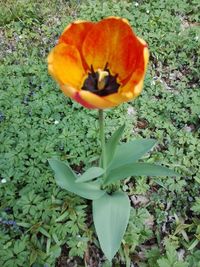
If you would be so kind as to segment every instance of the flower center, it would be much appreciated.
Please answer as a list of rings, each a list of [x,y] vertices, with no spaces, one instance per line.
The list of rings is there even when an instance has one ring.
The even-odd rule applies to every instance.
[[[99,69],[95,72],[93,68],[93,66],[91,66],[91,70],[88,74],[88,76],[85,80],[82,87],[82,90],[86,90],[91,92],[97,95],[102,96],[106,96],[117,92],[120,85],[117,81],[117,76],[119,75],[112,76],[114,75],[111,75],[109,70],[107,67],[108,64],[107,63],[104,69],[104,70]]]

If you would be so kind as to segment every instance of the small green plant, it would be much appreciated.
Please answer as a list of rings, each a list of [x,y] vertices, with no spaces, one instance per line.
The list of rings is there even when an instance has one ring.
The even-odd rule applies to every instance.
[[[157,263],[159,267],[188,267],[189,265],[189,263],[187,262],[183,262],[183,260],[181,259],[179,259],[178,254],[174,246],[168,242],[167,241],[165,245],[166,247],[166,255],[157,260]]]

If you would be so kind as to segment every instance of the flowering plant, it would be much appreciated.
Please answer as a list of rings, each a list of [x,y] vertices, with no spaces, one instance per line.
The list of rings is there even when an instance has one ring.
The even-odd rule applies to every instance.
[[[129,220],[130,210],[131,206],[127,194],[120,188],[119,180],[132,176],[139,176],[143,175],[152,176],[176,176],[177,174],[173,171],[163,166],[155,165],[147,163],[138,162],[138,160],[154,146],[156,142],[152,139],[140,139],[119,145],[119,141],[125,127],[125,125],[120,126],[109,139],[105,142],[103,116],[103,109],[117,106],[122,103],[134,99],[141,93],[149,56],[148,48],[146,42],[135,35],[130,26],[127,20],[116,17],[109,17],[97,23],[82,21],[78,21],[71,24],[67,27],[61,35],[57,44],[50,53],[48,57],[48,66],[49,72],[58,83],[65,94],[87,108],[92,109],[99,109],[99,115],[100,135],[102,152],[99,162],[99,166],[91,167],[79,176],[71,169],[67,162],[62,162],[56,159],[49,159],[50,167],[54,170],[57,184],[61,187],[84,198],[92,200],[93,212],[93,218],[96,231],[101,247],[106,257],[111,261],[119,248]]]

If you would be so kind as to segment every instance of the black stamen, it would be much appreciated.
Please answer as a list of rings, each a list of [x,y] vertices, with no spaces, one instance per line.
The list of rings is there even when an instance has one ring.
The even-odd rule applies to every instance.
[[[91,72],[92,74],[95,73],[94,70],[93,65],[91,65]]]
[[[104,71],[107,71],[108,69],[108,62],[107,62],[104,68]]]

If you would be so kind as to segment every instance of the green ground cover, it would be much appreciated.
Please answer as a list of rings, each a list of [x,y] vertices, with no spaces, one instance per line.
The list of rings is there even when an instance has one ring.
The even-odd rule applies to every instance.
[[[137,100],[106,111],[106,131],[107,137],[125,121],[126,129],[122,142],[137,137],[150,137],[158,140],[157,145],[144,161],[166,165],[182,175],[178,178],[169,178],[133,177],[124,183],[124,190],[129,194],[132,205],[131,219],[120,250],[114,259],[113,266],[128,266],[132,263],[138,267],[200,267],[200,170],[199,166],[200,152],[200,124],[199,55],[199,44],[200,36],[198,10],[200,1],[194,0],[113,1],[82,1],[46,0],[40,1],[8,0],[0,2],[0,25],[1,55],[0,75],[1,79],[0,98],[0,266],[6,267],[29,266],[109,266],[100,250],[91,219],[91,203],[58,188],[54,181],[53,174],[46,160],[54,156],[64,160],[68,160],[75,171],[82,172],[100,155],[97,118],[97,111],[89,111],[64,96],[48,74],[46,60],[48,53],[55,43],[59,35],[68,23],[77,19],[83,19],[96,21],[110,15],[121,16],[128,19],[138,35],[144,38],[149,45],[151,54],[149,67],[143,92]]]

